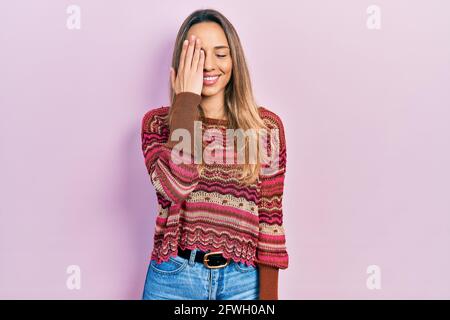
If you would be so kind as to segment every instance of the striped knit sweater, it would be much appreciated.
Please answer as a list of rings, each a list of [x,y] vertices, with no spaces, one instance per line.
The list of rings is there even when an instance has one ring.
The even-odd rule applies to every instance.
[[[153,250],[150,258],[158,262],[167,261],[170,256],[176,256],[178,247],[191,249],[198,248],[204,251],[223,251],[223,256],[248,265],[256,265],[284,269],[288,268],[288,256],[283,223],[282,206],[283,190],[286,165],[286,148],[283,124],[280,118],[274,113],[263,107],[259,107],[260,116],[270,128],[278,129],[279,140],[279,163],[277,171],[269,174],[261,172],[257,181],[249,185],[240,184],[236,177],[239,172],[235,164],[206,164],[203,172],[199,175],[192,156],[185,152],[179,157],[189,157],[190,162],[177,164],[171,160],[171,151],[179,141],[168,139],[176,128],[186,128],[194,138],[194,120],[201,121],[199,106],[202,96],[189,92],[182,92],[175,96],[172,128],[168,124],[169,107],[163,106],[147,111],[142,120],[142,148],[146,166],[151,182],[155,188],[158,202],[158,214],[156,221]],[[228,126],[228,120],[202,118],[202,134],[208,129],[218,129],[226,138],[225,131]],[[194,151],[194,143],[192,138],[191,145]],[[227,147],[223,138],[223,148]]]

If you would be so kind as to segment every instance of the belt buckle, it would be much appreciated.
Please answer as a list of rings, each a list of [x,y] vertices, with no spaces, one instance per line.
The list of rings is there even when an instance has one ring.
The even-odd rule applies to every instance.
[[[226,263],[222,265],[214,266],[209,266],[209,263],[208,265],[207,261],[211,261],[206,258],[209,256],[215,254],[221,254],[224,252],[222,251],[217,251],[215,252],[209,252],[205,254],[203,260],[203,264],[207,267],[213,269],[220,268],[224,267],[228,265],[230,261],[230,259],[227,259]]]

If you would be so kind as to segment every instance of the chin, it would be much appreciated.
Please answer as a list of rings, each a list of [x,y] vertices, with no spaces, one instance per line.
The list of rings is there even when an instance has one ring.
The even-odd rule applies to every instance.
[[[202,91],[202,95],[207,96],[213,96],[215,95],[222,90],[224,89],[222,88],[215,88],[207,87],[203,87]]]

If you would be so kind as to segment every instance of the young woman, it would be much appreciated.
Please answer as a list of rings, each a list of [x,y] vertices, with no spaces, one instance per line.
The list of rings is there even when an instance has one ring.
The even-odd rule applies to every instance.
[[[249,74],[240,40],[232,24],[216,10],[209,9],[194,11],[183,23],[177,36],[170,74],[171,108],[164,106],[147,111],[142,120],[142,148],[147,169],[156,191],[159,212],[156,221],[153,250],[149,264],[142,299],[215,299],[219,300],[240,299],[278,299],[278,270],[288,268],[288,261],[282,211],[283,190],[286,167],[286,148],[283,123],[278,115],[254,102]],[[277,164],[273,167],[256,156],[256,161],[250,161],[252,135],[245,136],[240,148],[233,136],[227,136],[227,129],[255,129],[262,144],[257,145],[258,156],[263,144]],[[260,129],[265,129],[268,135],[261,139]]]

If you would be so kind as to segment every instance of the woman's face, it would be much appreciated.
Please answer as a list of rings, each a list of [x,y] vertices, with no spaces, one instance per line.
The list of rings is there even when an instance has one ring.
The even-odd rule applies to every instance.
[[[205,55],[205,61],[204,66],[202,96],[212,96],[224,90],[231,77],[232,69],[232,61],[228,44],[227,39],[223,30],[220,25],[214,22],[202,22],[194,25],[190,28],[187,34],[187,40],[192,34],[201,39],[201,47],[204,51]],[[217,81],[205,79],[206,75],[219,75]]]

